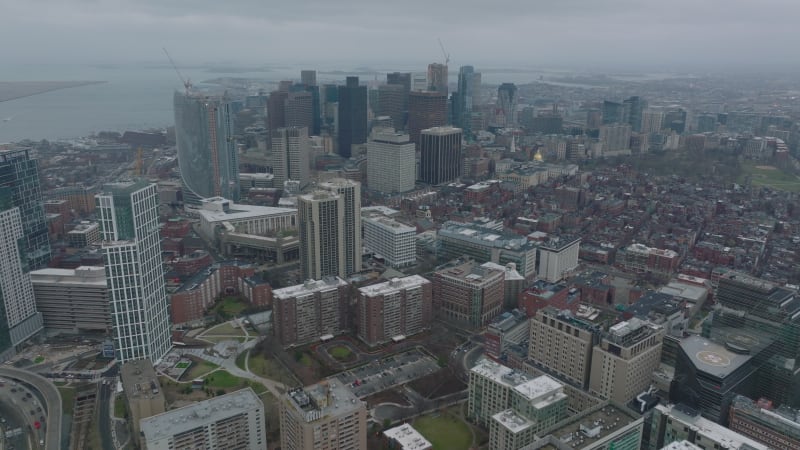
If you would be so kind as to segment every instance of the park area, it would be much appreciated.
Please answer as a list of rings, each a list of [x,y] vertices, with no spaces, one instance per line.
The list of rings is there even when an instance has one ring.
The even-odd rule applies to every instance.
[[[741,168],[742,172],[738,180],[739,184],[745,184],[748,180],[753,187],[768,187],[772,189],[793,192],[800,192],[800,179],[796,176],[783,171],[773,166],[765,165],[759,165],[755,163],[742,163]]]
[[[420,417],[414,421],[413,427],[423,435],[433,446],[433,450],[467,450],[472,446],[473,440],[472,432],[467,424],[461,419],[448,412],[446,413],[437,413]]]

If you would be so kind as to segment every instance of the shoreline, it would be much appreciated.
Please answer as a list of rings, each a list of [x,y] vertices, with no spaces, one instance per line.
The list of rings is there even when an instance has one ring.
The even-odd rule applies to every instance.
[[[0,81],[0,102],[9,101],[37,95],[58,90],[84,86],[90,85],[107,83],[108,81],[88,80],[82,81]]]

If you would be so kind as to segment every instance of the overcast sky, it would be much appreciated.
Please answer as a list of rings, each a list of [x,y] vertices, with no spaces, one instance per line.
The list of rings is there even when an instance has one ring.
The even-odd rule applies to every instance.
[[[710,66],[797,65],[800,36],[800,0],[494,0],[482,2],[469,0],[73,0],[0,0],[0,56],[4,63],[52,62],[105,63],[163,61],[162,45],[183,65],[227,61],[256,65],[283,63],[344,62],[351,64],[430,62],[443,60],[437,38],[441,38],[451,57],[451,65],[528,65],[546,67],[608,65],[617,63],[663,67]]]

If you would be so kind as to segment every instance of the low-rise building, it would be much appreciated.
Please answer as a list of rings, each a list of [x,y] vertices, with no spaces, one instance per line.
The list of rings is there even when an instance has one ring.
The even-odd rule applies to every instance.
[[[46,268],[30,272],[37,309],[42,315],[45,329],[54,331],[85,332],[100,332],[110,333],[113,326],[104,267],[82,266],[75,269]]]
[[[653,410],[649,425],[649,441],[642,446],[643,450],[653,450],[660,449],[672,442],[684,440],[706,449],[753,450],[768,450],[770,447],[730,429],[702,417],[700,412],[682,404],[676,405],[657,405]]]
[[[763,399],[756,401],[743,396],[735,396],[730,408],[728,425],[730,429],[764,444],[775,450],[791,450],[800,448],[800,411],[784,405],[775,409],[770,401]]]
[[[148,359],[140,359],[127,362],[120,366],[120,375],[123,389],[130,415],[130,420],[133,425],[133,437],[142,447],[143,442],[140,425],[143,419],[163,413],[166,409],[166,401],[153,365]]]
[[[560,449],[562,444],[573,450],[639,450],[643,435],[644,419],[626,407],[612,402],[606,401],[596,406],[585,410],[564,420],[540,434],[548,436],[556,439],[561,442],[553,447]]]
[[[220,448],[259,450],[267,450],[264,416],[264,404],[251,388],[247,388],[205,400],[143,419],[140,425],[143,447],[149,450],[171,450],[175,449]]]
[[[490,323],[484,335],[484,349],[487,356],[496,360],[501,358],[510,346],[520,344],[528,341],[530,333],[530,320],[524,312],[517,310],[503,313]]]
[[[387,217],[373,215],[362,218],[362,224],[364,236],[363,243],[366,250],[374,253],[376,257],[383,258],[386,266],[396,268],[411,266],[416,263],[416,228]]]
[[[552,238],[538,246],[538,276],[546,281],[554,283],[563,279],[567,273],[577,268],[581,238],[566,237]]]
[[[449,221],[443,224],[437,235],[440,245],[440,256],[451,259],[460,258],[466,256],[481,263],[492,262],[503,265],[514,262],[516,270],[526,279],[531,280],[536,275],[536,247],[523,236],[490,229],[477,224],[466,224]]]
[[[83,221],[66,234],[67,241],[70,247],[79,248],[83,248],[100,242],[101,237],[99,224],[96,222]]]
[[[399,426],[383,431],[383,435],[393,444],[392,448],[399,450],[432,450],[433,446],[428,440],[412,427],[408,424],[404,424]]]

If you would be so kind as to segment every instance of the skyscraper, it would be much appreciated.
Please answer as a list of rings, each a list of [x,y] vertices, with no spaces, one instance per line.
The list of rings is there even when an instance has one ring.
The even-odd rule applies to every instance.
[[[338,154],[348,159],[351,155],[351,149],[352,145],[361,144],[365,143],[367,139],[367,90],[366,86],[359,86],[359,77],[347,77],[345,85],[338,88]]]
[[[637,96],[632,96],[623,101],[625,120],[631,127],[632,131],[636,132],[640,132],[642,128],[643,111],[647,108],[647,101]]]
[[[609,124],[622,123],[624,118],[624,108],[623,104],[606,100],[603,102],[602,111],[602,124]]]
[[[368,143],[367,158],[367,181],[370,189],[386,193],[411,191],[414,187],[416,179],[416,148],[413,142],[410,142],[409,134],[399,133],[383,129],[385,130],[373,130],[373,135]]]
[[[50,247],[43,203],[41,194],[37,160],[30,157],[28,150],[21,149],[0,152],[0,186],[10,188],[12,205],[18,207],[23,226],[23,236],[25,240],[25,256],[29,270],[35,270],[46,267],[50,260]]]
[[[447,98],[445,94],[439,92],[421,91],[415,91],[410,93],[409,98],[408,121],[408,130],[411,141],[419,146],[420,142],[420,132],[425,129],[435,127],[440,127],[447,124]]]
[[[298,197],[298,220],[299,224],[301,269],[304,278],[318,280],[326,276],[339,276],[343,278],[361,269],[361,241],[360,184],[350,180],[336,179],[329,182],[321,183],[318,190]]]
[[[288,92],[284,91],[274,91],[270,93],[267,102],[267,126],[268,130],[277,130],[278,128],[282,128],[286,126],[286,117],[285,104],[288,97]]]
[[[239,192],[238,170],[238,156],[234,137],[234,114],[229,103],[224,99],[212,99],[205,96],[175,92],[174,100],[175,128],[179,167],[183,184],[185,188],[184,199],[188,204],[199,204],[200,199],[219,196],[238,201]]]
[[[301,188],[309,182],[309,165],[310,143],[307,127],[286,127],[271,132],[273,179],[274,185],[281,189],[286,180],[300,181]]]
[[[428,81],[428,90],[441,93],[447,96],[448,90],[448,66],[440,63],[432,63],[428,65],[428,73],[427,77]]]
[[[409,94],[402,85],[396,84],[388,84],[379,86],[378,91],[378,101],[377,116],[387,116],[391,117],[394,127],[400,130],[405,128],[405,118]]]
[[[316,70],[301,70],[301,84],[308,86],[317,86],[316,74]]]
[[[518,100],[517,93],[517,87],[512,83],[502,83],[498,89],[497,110],[496,125],[514,127],[517,123],[517,114],[516,109]]]
[[[481,74],[474,72],[473,66],[463,66],[459,69],[458,84],[458,90],[454,93],[453,116],[455,125],[462,128],[466,137],[471,134],[471,127],[473,106],[479,93],[480,87]]]
[[[302,90],[291,90],[288,94],[284,104],[285,116],[285,127],[304,127],[308,130],[312,130],[314,125],[314,116],[315,110],[314,105],[314,101],[312,93],[307,91],[301,86]]]
[[[106,185],[105,192],[97,195],[97,210],[103,233],[102,249],[110,298],[117,358],[121,362],[145,358],[155,362],[161,359],[171,348],[171,339],[168,306],[161,252],[158,217],[158,195],[156,185],[140,181]]]
[[[423,181],[432,185],[436,185],[453,181],[461,176],[461,171],[463,166],[462,143],[462,130],[454,127],[435,127],[422,130],[420,140],[420,177]]]
[[[36,309],[34,293],[27,266],[27,260],[22,252],[23,248],[20,243],[25,237],[21,208],[14,205],[12,188],[0,186],[0,299],[0,360],[5,360],[14,355],[15,347],[42,329],[43,325],[42,315]]]

